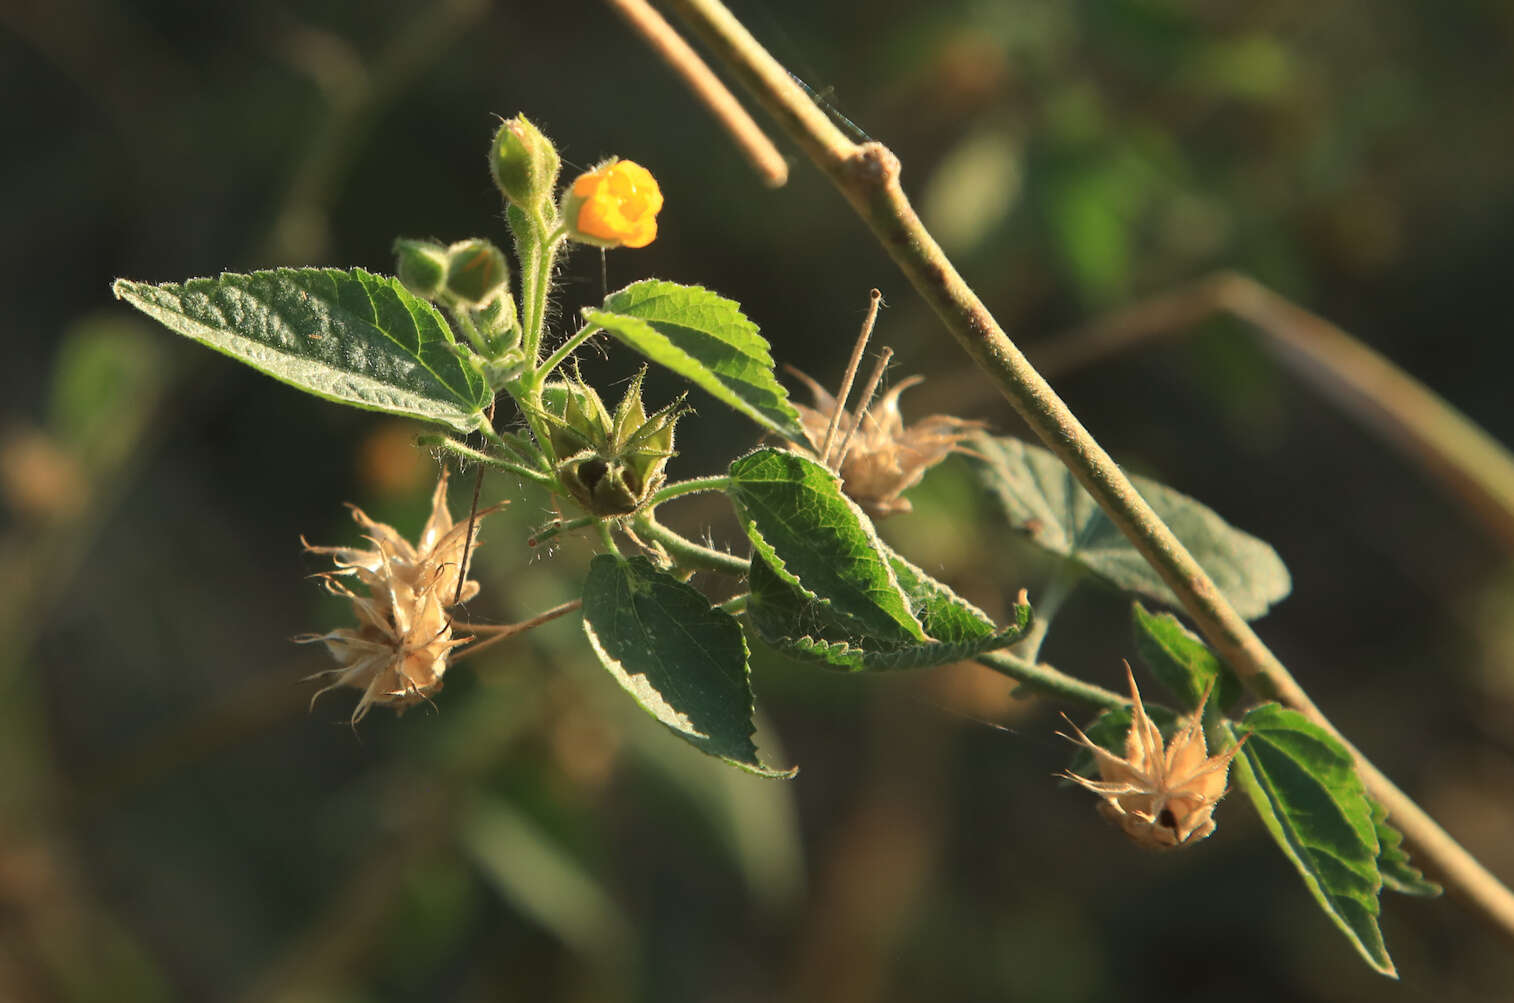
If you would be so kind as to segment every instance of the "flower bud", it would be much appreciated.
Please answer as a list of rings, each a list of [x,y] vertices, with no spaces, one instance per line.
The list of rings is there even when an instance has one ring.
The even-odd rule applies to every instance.
[[[447,250],[433,242],[400,238],[396,240],[393,248],[397,258],[397,275],[403,285],[411,292],[420,297],[431,300],[441,293],[445,285],[449,259]]]
[[[502,252],[488,241],[479,237],[452,244],[447,250],[448,258],[446,280],[446,292],[463,304],[478,310],[487,306],[500,294],[507,292],[509,279],[508,265]]]
[[[493,141],[490,157],[490,170],[496,184],[508,201],[523,206],[537,206],[551,198],[555,187],[560,165],[559,155],[550,140],[533,124],[521,114],[502,123]]]
[[[562,211],[571,239],[601,247],[644,247],[655,239],[657,232],[656,216],[663,204],[663,197],[655,178],[643,167],[628,160],[613,160],[577,178],[565,196]]]
[[[515,299],[508,291],[494,298],[485,305],[469,312],[469,318],[496,355],[515,347],[519,343],[521,335],[519,327]]]

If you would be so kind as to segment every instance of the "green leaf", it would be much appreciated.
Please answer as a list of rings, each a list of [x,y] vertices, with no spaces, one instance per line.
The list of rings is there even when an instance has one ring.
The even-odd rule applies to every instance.
[[[1425,878],[1422,872],[1410,863],[1407,851],[1402,848],[1403,834],[1387,822],[1388,816],[1387,808],[1369,796],[1379,847],[1377,863],[1385,889],[1412,896],[1423,897],[1438,897],[1443,891],[1440,885]]]
[[[1178,697],[1185,711],[1197,709],[1206,689],[1213,683],[1215,691],[1212,700],[1221,711],[1228,710],[1242,695],[1243,687],[1228,665],[1209,649],[1200,638],[1185,628],[1172,613],[1151,614],[1137,601],[1132,606],[1132,624],[1137,658],[1171,692]]]
[[[797,770],[772,770],[760,762],[752,739],[754,702],[750,683],[746,640],[737,621],[728,613],[712,607],[702,593],[638,556],[629,560],[601,554],[592,560],[583,593],[583,624],[590,643],[604,666],[647,712],[698,749],[751,772],[770,777],[792,777]]]
[[[339,403],[441,423],[464,433],[479,427],[492,395],[483,375],[456,351],[448,323],[432,305],[408,292],[397,280],[361,270],[309,269],[270,270],[155,285],[120,279],[113,284],[114,294],[173,330],[305,391]]]
[[[1010,645],[1025,635],[1033,618],[1031,608],[1026,602],[1015,605],[1015,622],[1002,631],[979,609],[957,596],[947,587],[885,548],[892,569],[927,633],[926,640],[888,643],[857,629],[855,621],[834,614],[831,606],[813,599],[778,575],[760,556],[753,556],[749,580],[748,615],[763,641],[792,658],[822,662],[846,670],[884,670],[922,668],[958,661]]]
[[[757,326],[742,314],[738,304],[703,288],[655,280],[640,281],[607,297],[601,310],[585,309],[584,320],[599,326],[652,361],[665,366],[769,430],[796,442],[805,441],[798,414],[789,402],[786,389],[777,381],[768,342],[759,334]]]
[[[985,483],[995,492],[1012,526],[1025,532],[1031,541],[1053,553],[1074,560],[1120,588],[1170,605],[1180,605],[1174,594],[1053,453],[1013,438],[983,436],[972,439],[972,453],[985,461],[980,467]],[[1291,581],[1287,569],[1269,544],[1232,527],[1207,507],[1181,493],[1143,478],[1130,478],[1140,493],[1192,554],[1241,616],[1254,620],[1291,591]]]
[[[1297,712],[1272,703],[1251,710],[1236,728],[1250,734],[1234,762],[1236,782],[1251,800],[1276,843],[1296,867],[1315,900],[1374,969],[1395,978],[1396,971],[1384,945],[1377,919],[1380,911],[1379,894],[1383,884],[1377,865],[1379,843],[1371,805],[1349,753],[1338,741]]]
[[[766,447],[738,459],[730,467],[732,482],[727,490],[756,553],[780,579],[796,587],[808,599],[828,605],[830,615],[843,618],[852,633],[874,637],[880,644],[895,645],[928,640],[869,518],[841,491],[840,480],[831,470],[795,453]]]

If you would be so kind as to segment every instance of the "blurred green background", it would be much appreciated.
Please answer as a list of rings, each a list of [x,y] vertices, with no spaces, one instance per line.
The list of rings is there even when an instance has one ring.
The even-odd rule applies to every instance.
[[[355,542],[344,499],[412,533],[422,520],[435,463],[410,445],[414,426],[313,400],[145,323],[107,292],[115,276],[157,281],[279,264],[390,267],[392,237],[505,236],[483,157],[498,114],[527,113],[579,168],[613,152],[649,166],[668,197],[655,245],[608,255],[610,287],[655,274],[736,297],[786,361],[834,384],[874,285],[889,299],[876,337],[929,382],[904,398],[908,416],[945,410],[1021,432],[825,181],[796,155],[788,187],[764,190],[718,129],[604,6],[463,0],[232,4],[58,0],[0,4],[0,86],[10,99],[0,189],[0,323],[5,324],[0,464],[7,520],[0,542],[0,1000],[880,1000],[1496,1000],[1514,997],[1514,950],[1457,902],[1386,898],[1383,928],[1404,980],[1374,977],[1319,912],[1240,798],[1220,809],[1218,835],[1185,854],[1142,853],[1096,817],[1089,797],[1052,781],[1068,756],[1052,705],[1013,699],[1008,681],[970,665],[891,677],[845,678],[754,653],[764,757],[802,769],[793,783],[757,780],[700,757],[639,712],[595,665],[571,616],[454,668],[434,706],[346,725],[354,692],[305,708],[325,655],[288,639],[342,622],[298,542]],[[1437,3],[980,0],[866,4],[765,0],[735,6],[760,38],[855,124],[899,153],[915,204],[1009,331],[1031,348],[1117,307],[1227,267],[1251,275],[1390,356],[1506,442],[1514,441],[1507,291],[1514,239],[1514,6],[1494,0]],[[1434,482],[1283,369],[1242,324],[1217,318],[1178,338],[1057,376],[1070,405],[1122,463],[1187,491],[1277,547],[1294,574],[1294,593],[1259,628],[1338,725],[1505,880],[1514,876],[1514,574],[1508,550]],[[956,459],[936,471],[884,533],[908,555],[995,614],[1046,571],[1002,529]],[[517,620],[574,595],[588,550],[574,539],[537,553],[524,540],[549,515],[543,497],[491,476],[483,498],[516,500],[485,526],[476,619]],[[1089,587],[1065,608],[1043,654],[1057,666],[1113,686],[1130,651],[1122,599]],[[704,398],[682,428],[673,477],[714,472],[754,442],[753,427]],[[600,297],[599,255],[580,250],[568,261],[560,317]],[[718,498],[666,509],[671,524],[733,538]],[[589,368],[620,381],[635,363],[615,348]],[[678,389],[656,377],[650,402]]]

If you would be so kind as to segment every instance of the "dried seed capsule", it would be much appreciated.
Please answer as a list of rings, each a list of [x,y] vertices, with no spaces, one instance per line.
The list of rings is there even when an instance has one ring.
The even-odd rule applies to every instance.
[[[1123,759],[1093,742],[1073,724],[1074,741],[1092,752],[1102,780],[1094,781],[1067,771],[1064,776],[1100,796],[1099,812],[1118,826],[1133,840],[1144,846],[1161,849],[1183,847],[1203,839],[1215,832],[1214,809],[1225,793],[1229,765],[1241,746],[1239,742],[1218,755],[1208,756],[1202,725],[1203,710],[1210,694],[1207,688],[1192,718],[1165,747],[1160,731],[1147,714],[1128,664],[1126,668],[1132,697],[1132,719]]]

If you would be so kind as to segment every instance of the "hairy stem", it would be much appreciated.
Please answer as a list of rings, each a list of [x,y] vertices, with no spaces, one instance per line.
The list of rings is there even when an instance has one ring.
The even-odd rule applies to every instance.
[[[600,329],[598,325],[592,324],[587,324],[572,336],[540,365],[537,378],[544,379],[548,376],[578,348]]]
[[[694,569],[715,571],[744,578],[750,566],[747,560],[694,542],[663,526],[651,514],[643,514],[634,521],[634,528],[637,533],[660,544],[681,566]]]
[[[1058,561],[1035,605],[1035,618],[1027,635],[1009,649],[1015,656],[1032,662],[1036,660],[1054,619],[1063,604],[1076,588],[1083,576],[1081,569],[1071,560],[1064,559]]]
[[[1225,599],[1204,570],[1144,500],[1116,464],[1012,342],[923,225],[901,188],[899,159],[880,143],[853,144],[793,81],[788,73],[718,0],[668,0],[671,5],[769,111],[849,201],[918,292],[974,361],[986,372],[1037,436],[1059,457],[1110,518],[1175,593],[1204,636],[1254,693],[1275,697],[1301,712],[1350,748],[1368,790],[1385,805],[1396,824],[1446,882],[1461,891],[1505,931],[1514,935],[1514,895],[1340,734],[1283,665]]]
[[[478,450],[466,444],[442,435],[424,435],[417,438],[417,442],[422,445],[440,448],[460,458],[512,473],[545,487],[552,488],[557,484],[552,477],[514,462]]]
[[[727,490],[731,482],[730,478],[723,474],[700,478],[694,478],[665,485],[653,494],[650,504],[654,506],[672,499],[696,493]]]
[[[1103,709],[1119,709],[1129,706],[1131,700],[1114,692],[1074,677],[1043,663],[1021,657],[1006,650],[979,655],[976,660],[987,667],[1021,683],[1038,693]]]

